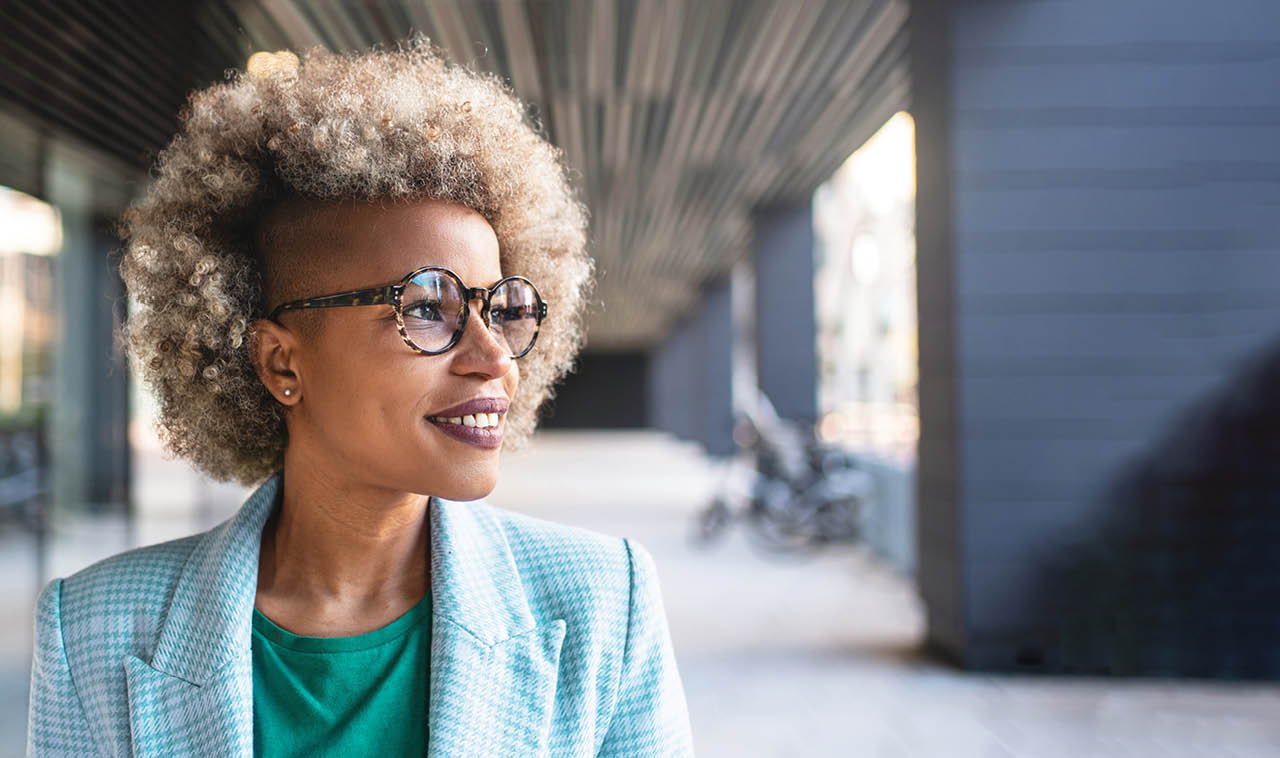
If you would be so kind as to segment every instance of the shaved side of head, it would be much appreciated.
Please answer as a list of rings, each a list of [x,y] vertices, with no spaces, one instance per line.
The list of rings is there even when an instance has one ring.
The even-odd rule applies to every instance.
[[[346,241],[341,232],[341,225],[336,222],[342,203],[321,201],[293,195],[278,202],[259,219],[255,229],[254,240],[262,275],[262,301],[266,314],[281,303],[327,293],[318,290],[327,285],[322,272],[330,270],[338,260]]]

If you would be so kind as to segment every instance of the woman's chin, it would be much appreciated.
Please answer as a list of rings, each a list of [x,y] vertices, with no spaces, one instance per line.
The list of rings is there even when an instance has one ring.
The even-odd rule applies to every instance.
[[[441,478],[426,484],[426,488],[420,491],[425,492],[440,498],[453,501],[468,501],[480,499],[489,495],[497,485],[497,469],[495,465],[492,471],[470,471],[468,476],[462,477],[458,476]]]

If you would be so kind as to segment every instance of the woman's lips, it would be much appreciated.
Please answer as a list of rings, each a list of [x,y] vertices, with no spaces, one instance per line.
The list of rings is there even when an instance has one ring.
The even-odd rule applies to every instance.
[[[484,427],[467,426],[427,418],[427,421],[446,435],[463,442],[483,448],[489,449],[496,448],[501,445],[503,435],[501,422],[498,426]]]

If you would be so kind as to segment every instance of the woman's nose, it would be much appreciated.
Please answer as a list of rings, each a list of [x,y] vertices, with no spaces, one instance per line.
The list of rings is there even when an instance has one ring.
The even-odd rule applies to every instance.
[[[459,356],[467,373],[478,371],[494,376],[502,375],[509,369],[512,362],[509,347],[489,329],[482,314],[483,302],[477,298],[469,302],[468,307],[474,307],[457,348],[464,354]]]

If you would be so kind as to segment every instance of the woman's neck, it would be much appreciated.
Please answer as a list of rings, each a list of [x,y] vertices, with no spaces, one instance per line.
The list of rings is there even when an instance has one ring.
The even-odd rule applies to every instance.
[[[430,586],[428,497],[338,482],[323,472],[308,472],[305,466],[286,466],[281,504],[263,528],[259,565],[257,606],[277,623],[286,615],[299,627],[350,630],[393,619],[421,599]]]

